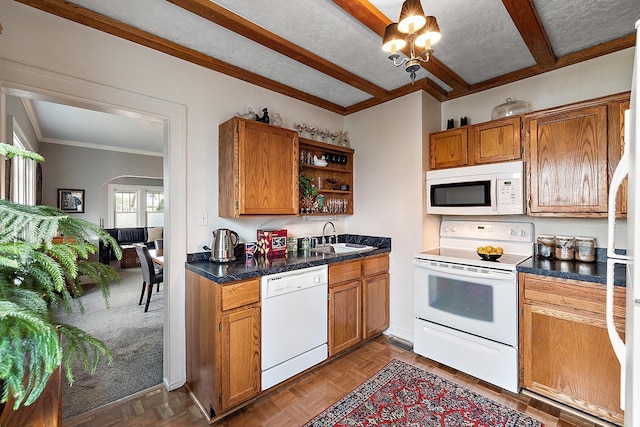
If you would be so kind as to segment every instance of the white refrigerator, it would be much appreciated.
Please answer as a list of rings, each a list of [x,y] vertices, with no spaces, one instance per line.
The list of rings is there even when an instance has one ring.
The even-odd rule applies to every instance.
[[[640,95],[638,86],[640,82],[640,55],[638,42],[640,38],[640,19],[636,24],[636,46],[633,71],[630,108],[625,113],[624,153],[612,179],[609,196],[608,229],[607,292],[607,307],[606,312],[608,333],[615,353],[621,365],[621,408],[625,410],[624,427],[640,427],[640,265],[635,266],[635,259],[640,251],[640,170],[640,132],[638,128],[640,121]],[[625,337],[624,342],[613,325],[613,282],[614,264],[626,264],[626,320]],[[621,255],[615,252],[615,201],[619,186],[625,176],[628,176],[628,208],[627,215],[628,239],[626,255]]]

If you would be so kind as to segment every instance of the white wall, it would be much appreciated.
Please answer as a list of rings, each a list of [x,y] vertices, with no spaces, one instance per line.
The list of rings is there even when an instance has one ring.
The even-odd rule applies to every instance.
[[[100,224],[100,219],[104,219],[104,223],[107,224],[107,183],[116,177],[125,176],[163,177],[163,161],[162,157],[135,154],[70,146],[58,144],[42,143],[39,151],[44,157],[46,161],[42,164],[43,172],[43,204],[57,207],[57,188],[85,189],[85,213],[76,216],[95,224]]]
[[[527,101],[530,111],[534,111],[630,90],[635,48],[630,48],[615,53],[556,70],[496,88],[442,103],[441,130],[446,128],[446,120],[454,117],[457,126],[460,116],[467,116],[471,124],[478,123],[490,120],[492,108],[504,102],[507,97]],[[552,234],[595,237],[597,247],[607,247],[606,219],[532,217],[522,216],[511,216],[505,220],[534,222],[536,234]],[[619,220],[616,229],[618,247],[626,247],[626,220]],[[489,220],[497,220],[494,216]]]
[[[355,190],[354,215],[345,221],[350,233],[379,235],[392,238],[392,251],[390,257],[390,274],[391,278],[390,305],[391,324],[389,332],[402,338],[412,340],[413,284],[412,254],[422,249],[422,185],[423,95],[419,91],[381,105],[347,116],[346,123],[355,153],[354,186]],[[434,106],[434,115],[440,114]]]

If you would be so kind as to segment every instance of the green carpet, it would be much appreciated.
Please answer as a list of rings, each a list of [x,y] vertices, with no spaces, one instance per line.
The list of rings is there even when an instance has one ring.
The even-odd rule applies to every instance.
[[[77,415],[162,383],[162,356],[164,295],[162,283],[158,293],[154,287],[148,313],[144,313],[144,304],[138,305],[142,284],[142,274],[140,268],[121,269],[114,261],[113,265],[121,277],[120,285],[111,285],[111,295],[109,299],[109,308],[106,307],[99,288],[91,284],[82,286],[85,292],[81,299],[86,313],[80,314],[78,309],[74,315],[68,315],[61,310],[59,316],[59,321],[79,327],[104,342],[113,354],[113,362],[109,365],[106,360],[101,360],[96,374],[92,375],[84,371],[80,365],[74,367],[74,382],[71,387],[63,378],[62,395],[63,419]]]

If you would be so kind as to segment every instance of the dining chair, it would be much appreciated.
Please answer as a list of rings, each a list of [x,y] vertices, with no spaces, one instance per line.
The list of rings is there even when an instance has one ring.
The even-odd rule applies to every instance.
[[[154,242],[156,253],[159,256],[163,256],[163,239],[155,239]]]
[[[155,265],[152,260],[148,248],[142,244],[135,244],[136,251],[137,251],[141,266],[143,278],[143,283],[141,295],[139,302],[141,306],[146,289],[147,293],[147,297],[144,312],[147,312],[149,305],[154,284],[157,284],[159,289],[159,284],[163,282],[163,268]]]

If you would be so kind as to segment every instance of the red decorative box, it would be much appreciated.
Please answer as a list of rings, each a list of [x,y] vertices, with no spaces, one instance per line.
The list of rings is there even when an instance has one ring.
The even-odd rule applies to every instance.
[[[257,230],[257,253],[271,257],[272,256],[284,256],[287,252],[287,229],[272,229],[270,230]]]

